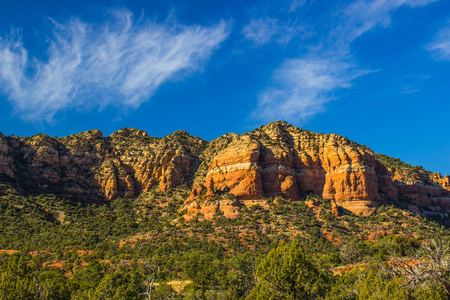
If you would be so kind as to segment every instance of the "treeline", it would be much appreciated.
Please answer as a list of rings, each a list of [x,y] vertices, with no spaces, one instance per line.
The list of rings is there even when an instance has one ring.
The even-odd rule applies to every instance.
[[[257,257],[249,253],[219,260],[213,255],[202,251],[185,254],[183,265],[179,267],[186,286],[182,292],[176,291],[165,281],[161,280],[161,269],[156,262],[134,260],[126,264],[113,265],[109,262],[90,261],[84,266],[69,271],[57,265],[46,266],[43,255],[16,254],[0,256],[0,299],[53,299],[57,300],[72,299],[242,299],[250,300],[281,299],[333,299],[337,300],[366,299],[448,299],[450,279],[450,269],[447,262],[449,258],[448,246],[427,248],[422,257],[412,261],[402,261],[354,266],[353,270],[333,276],[331,272],[321,269],[305,251],[299,242],[295,240],[289,243],[281,242],[257,263]],[[436,265],[431,265],[433,257],[440,257]],[[407,271],[411,266],[415,273]],[[424,265],[415,263],[423,261]]]

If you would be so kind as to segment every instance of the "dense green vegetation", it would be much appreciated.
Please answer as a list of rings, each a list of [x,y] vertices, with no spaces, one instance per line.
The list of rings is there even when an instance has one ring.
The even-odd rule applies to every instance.
[[[431,176],[433,173],[424,169],[422,166],[414,166],[410,164],[404,162],[397,158],[390,157],[386,155],[378,153],[375,153],[375,157],[378,161],[392,172],[398,174],[397,179],[405,183],[421,183],[432,186],[441,187],[439,183],[434,181]]]
[[[267,199],[269,210],[257,205],[242,209],[238,219],[226,219],[220,211],[210,221],[199,215],[190,220],[182,206],[190,190],[182,187],[163,193],[156,189],[135,199],[120,198],[110,202],[83,205],[71,203],[51,195],[25,197],[2,185],[0,191],[0,248],[4,253],[0,255],[0,299],[148,299],[151,289],[151,299],[401,299],[447,299],[444,290],[435,283],[429,282],[413,290],[406,285],[406,279],[381,267],[394,258],[409,260],[431,239],[450,235],[445,227],[391,206],[382,206],[374,216],[364,217],[342,211],[340,218],[334,215],[331,202],[310,194],[303,201],[291,202],[281,198]],[[333,275],[336,266],[360,265],[349,272]]]
[[[379,153],[375,153],[375,158],[382,163],[385,167],[389,168],[404,169],[417,172],[421,171],[424,172],[428,172],[421,166],[413,166],[410,164],[404,162],[397,158],[395,158]]]

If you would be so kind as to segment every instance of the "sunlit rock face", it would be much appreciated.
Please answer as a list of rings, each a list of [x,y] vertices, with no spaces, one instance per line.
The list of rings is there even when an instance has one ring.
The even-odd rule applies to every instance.
[[[297,200],[303,195],[311,192],[326,198],[335,200],[337,204],[354,212],[367,214],[373,212],[383,200],[389,197],[397,198],[396,190],[387,170],[377,165],[372,151],[365,147],[352,143],[345,138],[334,134],[326,135],[314,133],[296,128],[282,122],[275,122],[249,133],[235,138],[221,151],[212,160],[205,178],[198,178],[191,195],[191,199],[198,198],[200,194],[198,191],[206,190],[205,199],[214,197],[214,192],[226,190],[239,199],[260,199],[264,197],[282,196],[288,199]],[[381,181],[376,170],[380,171]]]
[[[334,204],[356,213],[369,214],[388,199],[408,198],[416,205],[432,205],[450,210],[450,177],[425,171],[416,176],[405,169],[388,168],[376,159],[371,149],[334,134],[320,134],[297,128],[284,122],[276,121],[246,134],[227,134],[209,142],[180,131],[162,138],[151,137],[145,131],[134,129],[122,129],[106,137],[97,129],[61,138],[54,138],[42,134],[25,138],[0,135],[0,179],[27,193],[51,193],[80,200],[113,199],[120,197],[133,198],[156,187],[165,192],[183,184],[192,190],[186,204],[191,213],[199,212],[209,215],[221,210],[231,217],[235,216],[243,204],[238,201],[249,201],[280,196],[295,201],[310,192],[332,200]],[[221,200],[213,205],[212,199]]]

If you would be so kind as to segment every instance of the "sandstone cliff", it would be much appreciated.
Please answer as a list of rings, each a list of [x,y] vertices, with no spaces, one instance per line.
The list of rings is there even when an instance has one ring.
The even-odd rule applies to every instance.
[[[369,149],[353,143],[345,138],[334,134],[326,135],[311,132],[290,126],[282,122],[275,122],[249,133],[236,137],[222,150],[214,157],[205,177],[197,177],[190,197],[191,201],[203,195],[206,199],[214,197],[216,192],[227,191],[239,199],[259,199],[265,197],[283,196],[288,199],[297,200],[306,193],[314,193],[326,198],[335,200],[337,204],[354,212],[370,213],[383,201],[389,197],[397,198],[397,191],[385,168],[376,162],[373,152]]]
[[[399,195],[411,201],[414,205],[424,207],[430,211],[427,213],[432,215],[438,212],[444,212],[442,215],[446,216],[446,211],[450,209],[450,175],[443,176],[439,173],[434,173],[426,170],[419,166],[414,166],[405,163],[397,159],[381,154],[376,154],[376,158],[386,166],[394,183]]]
[[[439,174],[407,168],[400,164],[389,164],[390,158],[375,155],[369,148],[357,144],[339,135],[314,133],[294,127],[284,122],[277,121],[245,134],[227,134],[209,142],[180,131],[162,138],[152,137],[142,130],[124,128],[106,137],[97,129],[61,138],[54,138],[41,134],[25,138],[0,135],[0,181],[8,183],[24,193],[52,193],[79,201],[92,201],[122,197],[132,198],[155,187],[165,191],[184,184],[192,190],[185,206],[192,215],[199,211],[210,216],[220,210],[230,217],[236,215],[241,207],[257,200],[279,196],[295,201],[301,199],[305,194],[314,193],[328,199],[332,199],[334,204],[356,213],[370,214],[381,204],[390,199],[402,201],[406,199],[416,205],[431,205],[431,211],[450,210],[450,178]]]
[[[198,155],[204,148],[207,142],[192,136],[185,132],[176,132],[164,138],[156,138],[148,136],[146,132],[134,129],[122,129],[105,138],[99,130],[93,130],[62,138],[54,138],[40,134],[29,138],[7,137],[0,135],[0,179],[27,193],[52,193],[80,200],[95,200],[101,197],[108,199],[113,199],[119,196],[131,198],[156,186],[165,191],[176,186],[192,182],[199,165]]]

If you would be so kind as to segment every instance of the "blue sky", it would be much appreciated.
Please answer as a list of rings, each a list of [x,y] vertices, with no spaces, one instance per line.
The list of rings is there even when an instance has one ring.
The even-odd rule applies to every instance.
[[[450,174],[449,96],[450,66],[450,0],[370,0],[337,1],[313,0],[272,1],[62,1],[0,0],[0,131],[7,135],[29,136],[41,132],[56,136],[63,136],[95,128],[102,130],[105,135],[124,127],[134,127],[145,130],[152,136],[163,136],[180,129],[209,140],[228,132],[244,133],[269,122],[281,119],[303,128],[318,132],[340,134],[380,152],[443,174]]]

